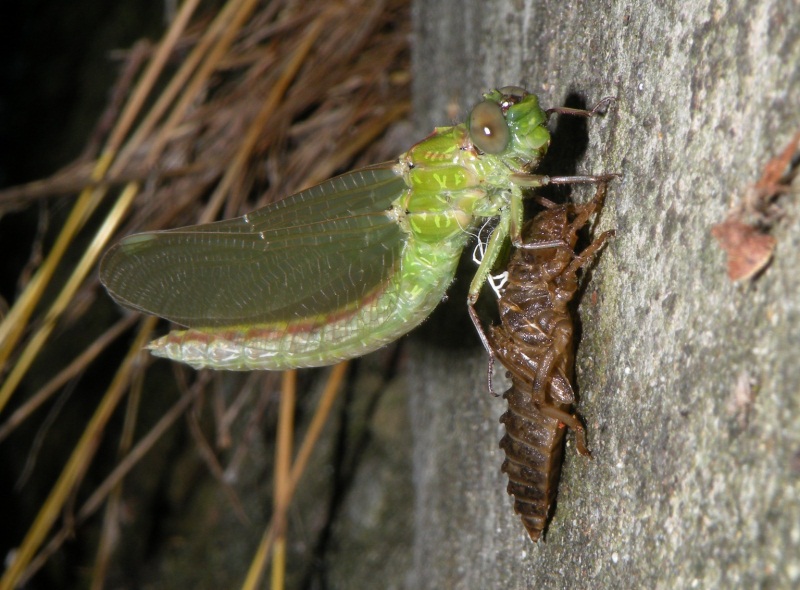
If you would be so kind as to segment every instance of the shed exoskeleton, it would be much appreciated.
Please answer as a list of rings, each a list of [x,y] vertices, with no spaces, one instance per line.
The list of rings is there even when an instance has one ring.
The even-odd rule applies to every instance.
[[[574,253],[578,232],[602,204],[607,187],[603,182],[590,202],[580,205],[570,203],[559,205],[545,199],[538,199],[545,209],[527,224],[523,233],[526,246],[515,251],[507,269],[507,283],[500,293],[499,304],[501,326],[491,326],[486,334],[491,353],[507,368],[512,384],[504,396],[510,406],[500,419],[507,431],[500,444],[506,456],[501,470],[509,477],[507,492],[515,498],[514,507],[533,541],[537,542],[546,526],[556,494],[562,465],[565,425],[575,432],[577,449],[580,454],[590,456],[581,419],[571,410],[575,400],[572,384],[574,357],[574,327],[568,306],[579,286],[578,271],[587,265],[614,232],[604,232],[579,254]],[[536,248],[537,243],[547,244],[560,240],[560,246]]]

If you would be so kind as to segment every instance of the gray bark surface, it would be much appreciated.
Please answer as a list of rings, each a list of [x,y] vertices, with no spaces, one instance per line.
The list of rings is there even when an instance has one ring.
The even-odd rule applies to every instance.
[[[790,0],[747,2],[533,2],[448,0],[415,4],[415,107],[421,131],[452,122],[454,106],[463,114],[489,88],[518,84],[539,95],[543,106],[557,106],[577,95],[589,105],[607,95],[617,96],[617,105],[603,118],[588,121],[586,151],[576,162],[551,162],[552,172],[579,173],[622,172],[625,176],[612,184],[596,232],[615,227],[618,235],[599,257],[577,309],[582,333],[577,350],[578,410],[586,422],[593,461],[576,455],[570,433],[556,511],[544,543],[531,544],[505,492],[506,478],[500,473],[503,400],[489,397],[486,387],[486,355],[464,328],[463,289],[411,340],[408,372],[415,495],[410,588],[791,588],[800,585],[800,204],[798,186],[779,201],[786,214],[771,232],[778,242],[772,263],[756,281],[733,284],[727,277],[725,255],[709,233],[800,127],[800,13]],[[458,323],[459,339],[475,345],[454,346],[438,333]],[[752,386],[750,398],[735,388],[741,378]],[[587,200],[591,189],[575,189],[571,198]]]

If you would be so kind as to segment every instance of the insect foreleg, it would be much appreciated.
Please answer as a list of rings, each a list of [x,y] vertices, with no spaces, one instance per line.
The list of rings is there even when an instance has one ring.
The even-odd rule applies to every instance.
[[[543,249],[555,247],[571,247],[567,243],[562,240],[544,240],[538,241],[532,240],[524,242],[521,235],[524,217],[523,195],[519,184],[513,183],[511,193],[508,235],[510,236],[512,244],[515,248],[528,249]],[[542,184],[535,184],[537,180],[548,179],[548,177],[532,175],[518,175],[522,178],[528,178],[534,183],[530,186],[545,186]]]
[[[608,174],[594,175],[559,176],[549,177],[549,184],[561,185],[562,184],[604,184],[622,175],[618,173],[606,173]]]
[[[609,96],[602,99],[589,110],[564,107],[554,107],[546,110],[545,112],[548,117],[553,114],[557,114],[573,116],[593,117],[601,113],[605,107],[611,103],[616,101],[616,97]]]
[[[606,183],[613,179],[622,176],[618,173],[612,173],[597,175],[554,176],[538,175],[532,174],[516,173],[509,176],[511,182],[516,186],[523,188],[537,188],[549,185],[578,184],[599,184]]]
[[[490,356],[490,365],[493,361],[494,355],[474,306],[478,299],[483,284],[490,275],[492,268],[500,253],[504,242],[509,234],[509,229],[512,224],[512,218],[517,214],[520,218],[519,222],[513,224],[518,230],[521,225],[522,210],[521,201],[521,192],[517,189],[512,192],[511,207],[504,209],[501,213],[498,225],[491,234],[482,258],[470,285],[467,302],[469,314],[481,341]],[[515,201],[519,202],[516,206]]]
[[[485,250],[483,257],[471,282],[468,295],[468,306],[473,307],[478,298],[483,284],[487,279],[502,249],[504,243],[509,234],[509,229],[512,223],[512,211],[514,208],[514,199],[512,196],[512,204],[510,209],[505,209],[501,212],[499,222],[497,226],[492,233]],[[485,337],[481,339],[486,343]]]

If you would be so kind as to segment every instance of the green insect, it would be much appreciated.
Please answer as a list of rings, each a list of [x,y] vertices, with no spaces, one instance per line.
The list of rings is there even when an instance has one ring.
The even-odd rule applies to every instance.
[[[101,261],[100,278],[112,297],[123,306],[162,317],[189,328],[172,332],[148,345],[153,354],[201,367],[232,370],[281,369],[327,365],[366,354],[400,337],[422,322],[442,299],[453,278],[460,255],[480,224],[493,217],[498,219],[470,288],[468,302],[473,321],[480,326],[473,305],[504,243],[510,237],[515,247],[551,247],[555,244],[522,244],[523,189],[551,184],[603,182],[613,175],[554,177],[531,174],[551,143],[546,124],[551,113],[591,116],[612,99],[604,99],[591,111],[540,108],[537,96],[514,86],[486,93],[463,124],[440,128],[393,161],[346,173],[239,218],[214,223],[128,236],[110,249]]]

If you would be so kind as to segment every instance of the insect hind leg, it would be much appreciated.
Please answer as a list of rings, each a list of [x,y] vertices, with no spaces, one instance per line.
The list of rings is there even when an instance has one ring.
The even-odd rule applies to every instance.
[[[607,184],[601,184],[598,188],[592,200],[584,205],[573,205],[572,209],[578,213],[570,225],[570,229],[573,235],[588,222],[589,217],[597,211],[602,205],[604,201],[606,192]],[[575,255],[574,259],[564,273],[573,273],[587,264],[598,251],[604,246],[606,242],[616,234],[615,230],[610,230],[603,233],[579,254]]]
[[[590,262],[594,256],[605,244],[609,239],[615,236],[616,232],[615,230],[608,230],[602,234],[578,255],[577,254],[566,271],[569,272],[575,272]]]
[[[554,406],[548,405],[543,405],[538,408],[542,414],[551,418],[555,419],[564,424],[575,432],[576,440],[576,447],[579,454],[586,456],[591,457],[591,453],[587,447],[585,429],[580,419],[577,414],[571,414]]]

